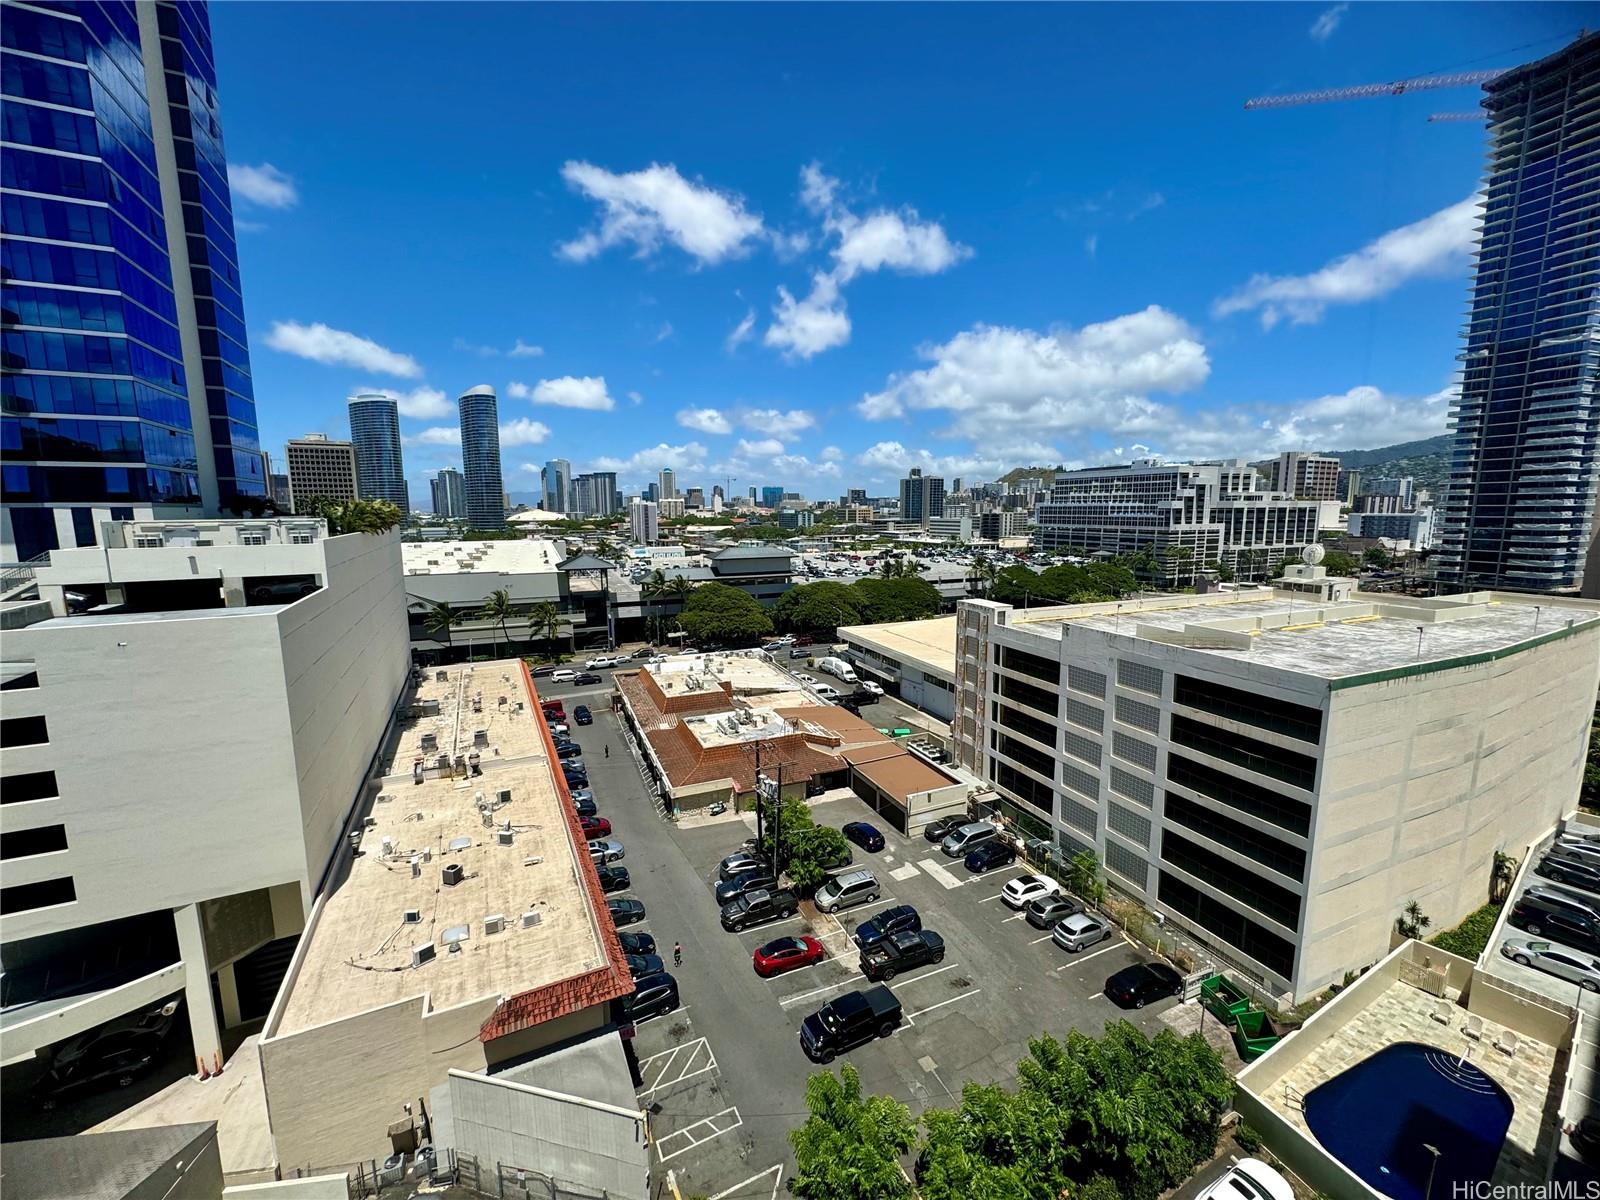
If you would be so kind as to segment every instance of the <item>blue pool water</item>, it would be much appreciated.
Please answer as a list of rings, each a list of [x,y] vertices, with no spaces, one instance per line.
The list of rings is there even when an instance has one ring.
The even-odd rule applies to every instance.
[[[1372,1187],[1395,1200],[1423,1200],[1434,1155],[1423,1148],[1427,1143],[1440,1150],[1431,1195],[1436,1198],[1467,1194],[1452,1187],[1490,1179],[1515,1108],[1505,1090],[1479,1068],[1429,1045],[1401,1042],[1384,1049],[1313,1090],[1305,1098],[1304,1111],[1309,1128],[1325,1149]]]

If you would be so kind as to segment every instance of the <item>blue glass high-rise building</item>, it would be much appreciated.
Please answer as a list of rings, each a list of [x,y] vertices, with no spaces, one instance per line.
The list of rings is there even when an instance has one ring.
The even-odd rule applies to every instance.
[[[395,504],[405,513],[409,510],[408,490],[403,467],[401,438],[396,400],[382,394],[364,393],[348,398],[348,416],[356,462],[358,492],[361,498],[386,500]]]
[[[474,529],[498,529],[506,524],[506,516],[498,433],[497,399],[494,389],[488,385],[477,385],[463,394],[458,401],[463,462],[465,507],[468,524]]]
[[[1465,587],[1565,593],[1579,589],[1592,556],[1600,473],[1600,148],[1600,34],[1588,34],[1545,59],[1509,71],[1486,85],[1483,103],[1489,118],[1489,158],[1478,260],[1464,349],[1461,394],[1452,411],[1453,443],[1435,557],[1440,580]]]
[[[0,249],[3,259],[3,401],[0,405],[0,556],[27,560],[56,547],[96,544],[100,520],[240,511],[267,496],[251,381],[207,7],[164,0],[59,0],[47,10],[6,2],[0,8],[0,108],[3,112]]]

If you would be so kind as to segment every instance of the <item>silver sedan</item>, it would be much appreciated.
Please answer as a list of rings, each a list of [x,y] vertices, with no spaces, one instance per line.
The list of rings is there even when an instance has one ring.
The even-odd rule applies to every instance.
[[[1600,960],[1584,955],[1548,941],[1519,938],[1508,938],[1502,943],[1501,954],[1505,957],[1575,983],[1588,991],[1600,993]]]

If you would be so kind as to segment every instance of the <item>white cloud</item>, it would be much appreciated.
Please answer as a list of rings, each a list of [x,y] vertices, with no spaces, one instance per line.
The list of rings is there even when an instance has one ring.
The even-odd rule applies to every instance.
[[[453,341],[452,348],[460,352],[471,353],[483,357],[494,357],[500,353],[496,346],[473,343],[461,337],[456,337]]]
[[[417,433],[403,436],[402,440],[406,445],[421,446],[458,446],[462,443],[459,427],[429,427]]]
[[[914,209],[907,208],[898,213],[882,209],[861,219],[844,212],[828,222],[841,239],[834,252],[840,284],[847,283],[858,274],[890,269],[918,275],[939,274],[972,255],[972,249],[951,241],[940,224],[920,220]]]
[[[549,437],[551,431],[545,424],[528,418],[518,418],[501,424],[499,428],[499,439],[501,447],[511,447],[540,444]]]
[[[1212,313],[1219,317],[1260,308],[1262,326],[1269,329],[1285,316],[1295,325],[1319,321],[1328,305],[1361,303],[1390,293],[1413,279],[1465,272],[1476,239],[1481,196],[1472,196],[1412,224],[1388,232],[1356,251],[1335,259],[1311,274],[1296,276],[1255,275],[1241,287],[1213,302]]]
[[[544,349],[538,345],[525,343],[520,337],[515,340],[514,346],[507,352],[509,357],[517,358],[526,357],[541,357],[544,353]]]
[[[1453,385],[1421,397],[1386,392],[1372,385],[1360,385],[1341,393],[1275,404],[1236,405],[1222,411],[1192,414],[1152,439],[1164,454],[1181,457],[1264,456],[1292,449],[1334,450],[1371,447],[1436,436],[1446,431],[1449,407],[1460,391]]]
[[[658,344],[671,338],[674,334],[674,328],[670,322],[663,322],[652,341]]]
[[[442,390],[423,385],[406,392],[381,387],[365,386],[357,389],[358,393],[381,394],[395,401],[399,415],[406,418],[421,420],[448,418],[457,414],[457,409]]]
[[[826,350],[848,342],[851,328],[836,281],[830,273],[819,272],[814,275],[812,290],[805,299],[797,301],[785,287],[778,287],[779,298],[773,309],[775,321],[766,331],[763,338],[764,344],[779,349],[790,359],[808,359]]]
[[[831,445],[823,448],[819,453],[819,458],[825,462],[836,462],[843,458],[843,453],[839,447]]]
[[[801,201],[808,210],[820,216],[833,208],[840,182],[824,172],[819,162],[814,161],[801,168]]]
[[[749,241],[763,232],[761,217],[746,211],[742,197],[684,179],[673,165],[654,164],[636,172],[618,174],[586,162],[568,161],[561,170],[567,183],[601,205],[600,225],[559,247],[559,254],[573,261],[586,261],[614,246],[631,244],[640,258],[652,254],[668,241],[707,266],[745,253]]]
[[[856,456],[855,464],[875,480],[890,480],[901,477],[912,467],[919,467],[928,473],[941,475],[948,479],[957,476],[970,478],[995,477],[1020,464],[1034,462],[1060,463],[1061,457],[1053,447],[1025,442],[1000,448],[985,447],[984,452],[961,455],[935,455],[925,449],[910,448],[898,441],[883,441],[874,444]]]
[[[679,425],[708,434],[725,435],[731,433],[733,429],[732,423],[717,409],[712,407],[681,409],[675,416]]]
[[[1092,258],[1096,257],[1099,239],[1098,234],[1091,234],[1086,236],[1084,244],[1085,250],[1088,256]]]
[[[281,209],[294,207],[300,200],[294,179],[270,163],[263,163],[258,166],[239,163],[229,163],[227,170],[229,185],[233,195],[259,207]]]
[[[407,378],[418,378],[423,372],[421,365],[411,356],[390,350],[366,338],[319,323],[305,324],[294,321],[279,321],[274,323],[265,340],[267,345],[279,351],[328,365],[347,366]]]
[[[753,441],[741,438],[738,445],[739,453],[756,457],[764,457],[784,454],[785,448],[784,443],[775,438],[769,438]]]
[[[626,394],[631,403],[637,406],[642,404],[644,399],[641,393],[635,390],[631,390]]]
[[[867,419],[887,419],[918,411],[943,411],[952,415],[951,433],[993,448],[998,430],[1021,441],[1058,432],[1139,432],[1169,428],[1170,411],[1149,398],[1152,392],[1180,392],[1200,385],[1210,373],[1207,354],[1196,333],[1179,317],[1155,305],[1144,310],[1078,329],[1049,332],[979,325],[940,345],[923,346],[920,353],[932,366],[891,377],[882,391],[865,396],[856,408]]]
[[[702,470],[707,463],[707,448],[696,441],[679,445],[661,444],[641,450],[626,458],[602,456],[593,460],[592,469],[618,472],[620,483],[625,481],[634,482],[646,478],[654,479],[663,467],[672,467],[682,478],[685,474]]]
[[[755,309],[749,309],[744,317],[728,335],[724,343],[724,347],[727,352],[731,353],[740,345],[752,336],[755,323]]]
[[[1350,6],[1348,3],[1339,3],[1321,12],[1308,31],[1313,40],[1321,42],[1328,40],[1339,27]]]
[[[841,477],[842,473],[839,463],[831,461],[813,462],[803,455],[780,454],[772,457],[766,465],[770,471],[783,477],[788,481],[795,481],[801,479],[836,479]]]
[[[739,422],[744,428],[767,434],[780,439],[790,439],[800,432],[814,427],[816,423],[811,413],[803,410],[748,409],[740,412]]]
[[[611,411],[614,407],[614,401],[607,391],[604,377],[564,377],[542,380],[532,387],[520,382],[512,382],[506,390],[511,398],[529,400],[535,404],[596,411]]]

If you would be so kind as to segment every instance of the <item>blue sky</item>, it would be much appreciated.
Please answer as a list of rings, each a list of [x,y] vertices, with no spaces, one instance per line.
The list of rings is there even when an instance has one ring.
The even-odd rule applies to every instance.
[[[347,436],[343,398],[361,388],[399,394],[414,499],[431,472],[456,462],[454,397],[485,381],[498,389],[507,487],[531,491],[546,458],[615,471],[633,489],[670,464],[685,484],[776,485],[821,498],[858,485],[880,494],[912,464],[978,480],[1017,465],[1370,446],[1443,432],[1468,276],[1483,133],[1476,122],[1428,123],[1429,113],[1474,109],[1475,88],[1248,112],[1247,97],[1514,64],[1552,52],[1593,13],[1586,5],[1492,4],[928,6],[221,4],[212,9],[262,441],[279,462],[284,438],[315,430]]]

